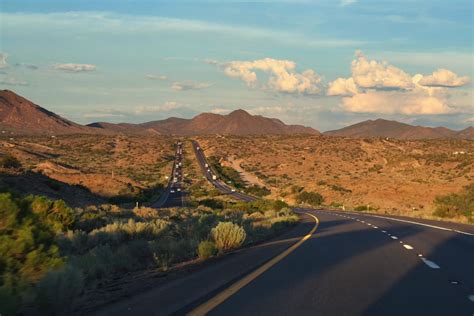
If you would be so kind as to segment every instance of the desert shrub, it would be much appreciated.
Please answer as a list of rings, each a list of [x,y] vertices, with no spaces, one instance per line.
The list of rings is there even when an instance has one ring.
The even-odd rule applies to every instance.
[[[474,211],[474,183],[464,187],[462,191],[458,193],[454,193],[442,196],[437,196],[434,202],[436,207],[433,214],[436,216],[450,218],[458,216],[465,216],[469,219],[471,218]]]
[[[219,222],[218,225],[211,230],[211,235],[216,245],[217,249],[222,252],[234,249],[240,247],[244,242],[246,238],[246,233],[244,229],[238,225],[231,222]]]
[[[60,254],[55,239],[55,232],[59,227],[63,227],[63,223],[58,222],[63,219],[59,216],[50,216],[54,209],[54,203],[45,200],[46,207],[41,208],[42,212],[37,213],[33,212],[32,202],[35,198],[18,198],[9,193],[0,193],[0,200],[0,274],[0,296],[2,300],[8,298],[9,304],[0,304],[0,313],[4,314],[8,310],[16,309],[21,304],[24,293],[28,292],[47,272],[63,265],[64,261]]]
[[[37,288],[37,301],[40,308],[44,313],[56,315],[62,315],[71,314],[75,307],[76,299],[82,291],[84,286],[84,277],[81,271],[76,268],[69,266],[65,267],[65,268],[47,273],[40,281]]]
[[[379,164],[375,164],[367,170],[370,172],[377,172],[381,170],[382,168],[383,170],[383,166]]]
[[[307,203],[311,205],[316,206],[321,205],[324,201],[324,199],[322,195],[318,193],[314,192],[311,192],[303,191],[297,195],[296,198],[298,203]]]
[[[275,200],[273,203],[273,209],[277,211],[279,211],[283,209],[283,208],[287,208],[288,206],[288,204],[283,201],[279,200]]]
[[[355,207],[354,210],[357,211],[369,211],[374,208],[372,208],[368,205],[359,205]]]
[[[199,243],[197,251],[198,257],[203,260],[207,259],[217,254],[217,248],[215,243],[211,241],[203,241]]]
[[[295,194],[297,193],[301,193],[299,192],[303,191],[304,188],[300,186],[294,185],[291,188],[291,193]]]
[[[5,155],[0,156],[0,167],[2,168],[13,169],[22,167],[20,162],[17,158],[9,154],[5,154]]]
[[[268,188],[255,185],[254,185],[244,188],[244,192],[248,194],[254,195],[260,197],[266,196],[270,194],[271,194],[271,192]]]

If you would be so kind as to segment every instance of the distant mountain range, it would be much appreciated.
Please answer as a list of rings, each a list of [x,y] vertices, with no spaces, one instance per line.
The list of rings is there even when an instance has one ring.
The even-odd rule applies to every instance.
[[[236,110],[227,115],[222,115],[210,113],[202,113],[191,119],[177,118],[173,117],[163,120],[153,121],[139,124],[98,122],[85,125],[81,125],[70,121],[33,103],[9,90],[1,90],[0,95],[0,130],[6,133],[37,135],[76,134],[107,134],[148,135],[170,135],[187,136],[212,134],[235,135],[280,135],[301,134],[320,135],[319,131],[312,128],[299,125],[288,125],[277,119],[250,114],[243,110]],[[338,130],[326,132],[322,135],[331,136],[338,136],[358,138],[385,137],[401,139],[431,139],[442,138],[474,140],[474,127],[470,127],[458,132],[441,126],[435,128],[409,125],[400,122],[378,119],[361,122]]]
[[[375,120],[368,120],[336,130],[324,132],[323,134],[327,136],[339,136],[355,138],[362,138],[385,137],[399,139],[437,139],[441,138],[458,139],[469,139],[474,140],[474,128],[472,126],[460,131],[456,131],[443,127],[431,127],[415,126],[395,121],[380,119]]]
[[[255,115],[251,115],[243,110],[237,110],[227,115],[222,115],[210,113],[202,113],[191,119],[171,118],[139,124],[123,123],[118,124],[101,122],[93,123],[86,126],[74,123],[55,114],[8,90],[2,90],[0,94],[0,129],[4,131],[13,132],[17,134],[74,134],[79,133],[149,135],[180,135],[184,136],[212,134],[237,135],[270,135],[309,134],[316,135],[320,134],[317,130],[299,125],[286,125],[281,120]]]

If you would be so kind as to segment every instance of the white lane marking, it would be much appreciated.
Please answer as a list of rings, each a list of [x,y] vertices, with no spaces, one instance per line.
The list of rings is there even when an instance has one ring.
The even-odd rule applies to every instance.
[[[383,230],[380,232],[387,233],[387,231]]]
[[[374,225],[373,224],[373,228],[378,229],[378,227]]]
[[[420,259],[429,267],[433,269],[440,269],[440,266],[435,263],[435,262],[428,260],[424,258]]]
[[[391,236],[391,238],[395,240],[399,238],[395,236]]]
[[[407,220],[397,219],[389,217],[380,216],[374,215],[365,215],[379,218],[384,219],[396,221],[408,223],[417,225],[424,226],[441,230],[450,231],[459,233],[467,235],[474,236],[474,234],[472,233],[465,232],[463,231],[455,230],[443,227],[417,222]]]
[[[414,249],[411,245],[405,244],[403,244],[403,247],[409,250],[413,250]]]
[[[423,255],[422,254],[418,254],[419,257],[423,257]]]
[[[453,231],[461,234],[469,235],[470,236],[474,236],[474,234],[462,231],[456,230]]]
[[[470,301],[474,302],[474,295],[469,295],[468,298]]]

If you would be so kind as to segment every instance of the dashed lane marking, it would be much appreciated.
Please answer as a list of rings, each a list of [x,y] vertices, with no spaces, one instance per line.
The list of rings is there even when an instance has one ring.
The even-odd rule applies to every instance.
[[[414,249],[411,245],[405,244],[403,244],[403,247],[409,250],[413,250]]]
[[[440,269],[440,266],[438,265],[434,262],[424,258],[420,259],[429,267],[433,269]]]

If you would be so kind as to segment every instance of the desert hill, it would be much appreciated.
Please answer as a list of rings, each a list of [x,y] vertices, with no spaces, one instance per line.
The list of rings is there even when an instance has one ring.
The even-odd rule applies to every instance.
[[[368,120],[336,130],[328,131],[324,133],[324,135],[331,136],[340,136],[356,138],[386,137],[400,139],[435,139],[446,138],[473,139],[474,128],[471,127],[461,131],[457,132],[444,127],[431,127],[415,126],[395,121],[380,119],[375,120]]]
[[[91,133],[95,131],[88,127],[83,126],[70,121],[33,103],[9,90],[0,90],[0,129],[7,132],[13,132],[17,134],[62,134],[85,133]]]
[[[186,136],[197,135],[217,134],[232,135],[278,135],[301,134],[309,134],[316,135],[320,133],[317,130],[299,125],[287,125],[278,119],[268,118],[257,115],[252,115],[243,110],[239,109],[234,111],[227,115],[222,115],[210,113],[203,113],[198,115],[191,119],[171,118],[134,125],[132,131],[138,131],[142,129],[164,135],[169,134]],[[93,123],[88,126],[99,127],[105,129],[117,131],[117,127],[103,124],[105,123]]]

